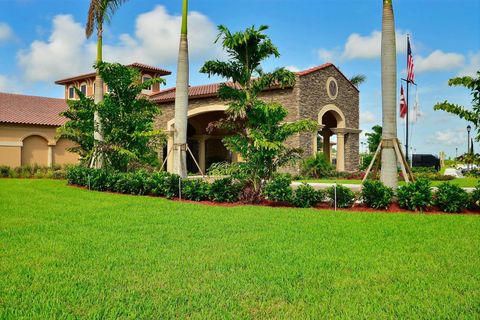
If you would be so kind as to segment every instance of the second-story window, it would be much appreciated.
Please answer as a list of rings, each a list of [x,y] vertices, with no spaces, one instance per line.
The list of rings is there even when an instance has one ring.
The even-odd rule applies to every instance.
[[[142,83],[143,83],[152,79],[150,76],[146,75],[144,75],[142,79]],[[145,89],[145,90],[152,91],[152,87],[150,84],[150,86]]]
[[[74,99],[75,97],[75,91],[73,86],[70,86],[68,89],[68,98],[70,99]]]
[[[87,93],[87,86],[84,82],[82,85],[81,83],[80,90],[85,96]]]

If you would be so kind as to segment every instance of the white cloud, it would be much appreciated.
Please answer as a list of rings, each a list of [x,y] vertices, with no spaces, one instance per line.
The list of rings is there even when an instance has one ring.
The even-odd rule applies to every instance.
[[[136,61],[143,62],[149,64],[171,64],[176,62],[178,54],[178,47],[180,34],[181,16],[169,15],[164,6],[156,6],[152,11],[142,14],[137,17],[136,24],[135,35],[123,34],[120,37],[120,42],[112,46],[105,46],[105,52],[106,60],[114,60],[125,63]],[[215,25],[209,20],[207,16],[197,12],[191,12],[189,16],[189,51],[191,59],[202,59],[216,57],[220,56],[221,52],[219,46],[214,44],[217,32]]]
[[[372,112],[368,111],[365,111],[360,113],[360,120],[362,123],[363,124],[370,124],[376,122],[376,117]]]
[[[477,71],[480,71],[480,51],[476,52],[478,53],[469,53],[468,58],[468,62],[460,71],[458,75],[461,76],[469,76],[476,77],[477,73]]]
[[[95,58],[96,46],[94,40],[89,41],[85,38],[83,25],[75,21],[71,15],[57,15],[53,20],[53,30],[48,41],[34,41],[27,50],[18,53],[18,62],[24,71],[26,79],[32,81],[50,81],[84,72],[90,70]],[[121,34],[114,43],[104,45],[104,60],[125,63],[139,62],[158,66],[174,64],[177,59],[181,20],[181,16],[169,15],[164,6],[156,6],[153,10],[137,16],[134,34]],[[189,52],[191,61],[209,58],[221,57],[221,52],[219,45],[214,44],[217,32],[214,24],[203,14],[196,12],[191,12],[189,16]]]
[[[450,129],[446,131],[439,131],[435,132],[433,139],[433,141],[442,145],[452,146],[454,145],[458,145],[460,141],[464,141],[466,138],[465,128],[457,128],[455,129]]]
[[[57,15],[53,20],[53,30],[47,42],[37,40],[33,42],[28,50],[20,51],[18,55],[18,61],[23,70],[27,80],[36,81],[50,81],[58,79],[62,77],[73,75],[86,71],[94,63],[94,54],[87,49],[87,44],[83,27],[80,23],[75,22],[71,15]]]
[[[415,71],[419,73],[423,72],[436,71],[442,71],[456,69],[460,68],[464,65],[465,61],[465,57],[461,54],[455,53],[446,53],[440,50],[436,50],[426,57],[417,56],[414,61],[415,67]]]
[[[318,49],[318,56],[321,61],[326,62],[331,62],[335,61],[338,56],[340,55],[338,51],[340,50],[336,49],[330,50],[324,49]]]
[[[293,72],[298,72],[301,70],[296,66],[292,66],[294,65],[285,67],[285,69],[290,71]]]
[[[14,36],[13,30],[11,28],[8,24],[0,22],[0,43],[3,42],[7,41],[13,38]]]
[[[357,33],[353,33],[347,38],[342,55],[343,58],[351,60],[352,59],[373,59],[381,57],[381,32],[375,30],[369,35],[363,36]],[[396,46],[397,52],[406,52],[406,33],[399,31],[396,34]]]

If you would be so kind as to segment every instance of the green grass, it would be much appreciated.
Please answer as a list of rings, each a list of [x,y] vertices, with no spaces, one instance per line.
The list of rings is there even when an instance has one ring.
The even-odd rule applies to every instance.
[[[333,183],[337,182],[339,184],[361,184],[363,180],[355,179],[348,180],[346,179],[308,179],[304,180],[300,180],[300,182],[321,183]],[[463,178],[459,178],[448,181],[461,187],[474,187],[478,184],[479,180],[476,178],[468,177]],[[446,181],[432,181],[432,187],[436,187],[445,182]],[[400,185],[404,184],[403,180]]]
[[[275,318],[285,319],[332,318],[398,319],[413,318],[474,319],[480,317],[480,216],[351,213],[324,211],[309,209],[287,209],[246,206],[234,207],[215,207],[171,201],[158,198],[129,196],[95,192],[66,186],[64,181],[0,179],[0,319],[103,318],[157,319],[176,318],[210,319]]]

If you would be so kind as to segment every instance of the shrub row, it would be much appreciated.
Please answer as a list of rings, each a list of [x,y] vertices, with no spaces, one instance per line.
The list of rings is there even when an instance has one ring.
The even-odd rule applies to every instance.
[[[166,172],[147,172],[143,170],[132,172],[124,173],[99,169],[93,169],[80,166],[68,167],[66,177],[69,184],[87,187],[92,190],[117,192],[126,194],[162,196],[168,198],[180,197],[180,191],[182,198],[196,201],[209,200],[220,202],[234,202],[239,200],[239,196],[242,184],[231,178],[226,178],[218,180],[210,184],[202,180],[182,179],[177,175]]]
[[[432,192],[430,180],[420,178],[412,183],[407,184],[398,188],[397,193],[398,203],[401,208],[413,211],[424,211],[433,205],[437,207],[442,211],[456,213],[461,212],[468,208],[479,207],[480,203],[480,185],[470,194],[460,187],[449,182],[445,182],[440,185],[435,193]],[[369,207],[378,209],[382,208],[387,209],[391,203],[394,194],[393,190],[385,186],[379,181],[366,181],[363,186],[361,196],[364,203]]]
[[[238,202],[244,186],[241,180],[229,177],[217,180],[211,183],[195,179],[182,179],[177,175],[166,172],[154,172],[138,171],[125,173],[87,168],[80,166],[67,167],[66,176],[69,184],[84,186],[92,190],[107,191],[139,195],[152,195],[170,198],[180,197],[195,201],[211,200],[218,202]],[[343,208],[352,207],[357,198],[369,207],[377,209],[387,209],[393,201],[394,191],[376,180],[367,180],[363,185],[362,191],[358,196],[347,187],[340,185],[333,186],[325,190],[316,190],[308,184],[302,184],[294,191],[291,186],[291,175],[279,174],[266,184],[264,190],[264,196],[269,200],[290,203],[297,207],[313,207],[321,202],[328,201],[332,207]],[[423,211],[434,205],[444,212],[460,212],[469,207],[480,207],[480,185],[470,194],[461,188],[448,182],[441,184],[436,192],[432,192],[430,181],[426,179],[419,179],[414,182],[399,187],[396,194],[400,208],[416,211]]]
[[[48,179],[64,179],[66,172],[61,166],[55,165],[52,167],[43,166],[35,165],[28,165],[24,166],[12,168],[8,166],[0,166],[0,178],[35,178],[39,179],[43,178]]]

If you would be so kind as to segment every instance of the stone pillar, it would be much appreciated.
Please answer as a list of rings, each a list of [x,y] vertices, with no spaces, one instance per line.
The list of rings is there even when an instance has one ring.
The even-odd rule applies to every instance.
[[[174,140],[173,131],[169,132],[168,132],[167,151],[167,158],[168,156],[167,163],[167,172],[173,173],[174,152],[173,148],[174,144]]]
[[[203,135],[201,135],[198,140],[199,146],[198,153],[199,151],[199,160],[198,158],[200,168],[203,174],[205,174],[206,166],[206,145],[205,140],[206,142],[206,137]]]
[[[336,167],[337,171],[342,172],[340,171],[345,171],[345,134],[343,133],[337,133],[337,156]]]
[[[53,145],[48,145],[48,156],[47,165],[50,167],[54,166],[53,165]]]
[[[331,135],[328,129],[324,129],[323,132],[323,152],[324,156],[327,161],[327,162],[331,163],[331,152],[330,137]]]

